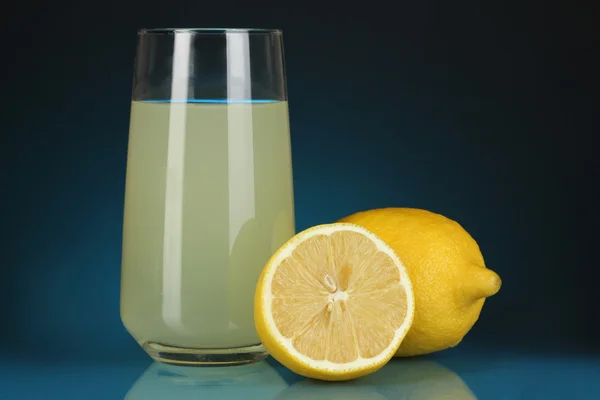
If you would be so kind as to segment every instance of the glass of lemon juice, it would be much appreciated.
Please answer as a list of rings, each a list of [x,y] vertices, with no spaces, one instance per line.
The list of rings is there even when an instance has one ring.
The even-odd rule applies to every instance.
[[[138,34],[130,122],[124,214],[121,291],[121,318],[127,330],[151,357],[158,361],[177,364],[204,365],[248,363],[267,357],[253,325],[253,294],[259,274],[270,256],[295,233],[288,110],[281,31],[265,29],[143,29]]]

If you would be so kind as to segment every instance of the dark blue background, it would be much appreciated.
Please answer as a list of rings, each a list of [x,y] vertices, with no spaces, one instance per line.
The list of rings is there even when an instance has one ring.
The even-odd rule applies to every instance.
[[[590,352],[598,349],[597,259],[591,257],[597,245],[598,156],[591,137],[598,134],[598,99],[591,78],[598,70],[594,58],[600,38],[596,10],[572,3],[560,7],[525,1],[514,7],[507,2],[429,1],[388,5],[340,3],[337,7],[297,2],[213,2],[185,1],[89,2],[61,0],[50,3],[19,2],[12,11],[2,12],[0,155],[1,256],[0,263],[1,356],[44,360],[83,359],[99,361],[146,357],[120,324],[119,293],[122,215],[132,69],[138,27],[270,27],[283,29],[287,66],[298,230],[361,210],[389,205],[426,208],[459,221],[479,242],[488,266],[499,273],[504,283],[500,293],[487,302],[480,320],[462,345],[491,347],[512,352]]]

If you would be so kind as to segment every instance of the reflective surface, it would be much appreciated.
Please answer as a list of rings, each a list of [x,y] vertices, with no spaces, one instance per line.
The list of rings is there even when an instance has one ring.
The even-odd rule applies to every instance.
[[[513,400],[524,399],[600,399],[600,354],[591,355],[511,354],[481,350],[462,351],[458,349],[448,351],[434,357],[393,360],[381,370],[369,376],[351,382],[331,383],[308,380],[292,373],[271,358],[254,364],[241,366],[201,368],[172,366],[151,362],[144,356],[126,361],[115,360],[96,365],[77,361],[54,363],[35,361],[12,363],[2,359],[0,366],[1,399],[125,399],[129,400],[246,399],[277,400],[304,399],[362,399],[404,399],[419,400],[442,399],[458,400],[471,399]]]

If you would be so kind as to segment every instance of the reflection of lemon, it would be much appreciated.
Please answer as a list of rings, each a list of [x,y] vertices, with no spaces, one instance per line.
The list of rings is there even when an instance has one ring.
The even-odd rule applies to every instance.
[[[357,224],[375,233],[393,248],[407,268],[414,288],[416,306],[414,322],[408,334],[397,352],[398,357],[425,354],[455,346],[459,343],[477,320],[486,298],[496,293],[500,289],[501,281],[497,274],[485,267],[483,257],[475,240],[457,223],[441,215],[420,209],[398,208],[389,208],[360,212],[339,221]]]
[[[460,377],[452,371],[438,363],[427,359],[413,358],[415,359],[395,359],[389,362],[385,367],[373,374],[358,380],[356,384],[377,387],[379,393],[385,394],[386,398],[393,399],[407,399],[430,400],[446,399],[457,400],[473,400],[477,398]]]
[[[392,357],[409,328],[413,318],[414,304],[411,285],[404,267],[394,252],[379,238],[361,227],[350,224],[332,224],[313,227],[293,237],[276,252],[266,265],[260,277],[255,296],[255,322],[260,339],[269,352],[279,361],[293,371],[304,376],[327,380],[343,380],[355,378],[377,370]]]
[[[253,364],[227,367],[206,367],[198,368],[174,366],[158,363],[153,363],[135,383],[126,395],[125,400],[168,400],[225,399],[243,399],[269,400],[273,399],[288,386],[274,368],[266,362],[262,361]]]
[[[229,262],[227,268],[227,290],[226,294],[227,304],[227,312],[225,316],[229,321],[227,331],[231,338],[235,338],[237,345],[256,345],[259,341],[254,325],[252,299],[253,301],[255,285],[262,266],[270,255],[268,243],[266,235],[262,235],[258,228],[258,222],[252,217],[243,224],[238,232],[231,250]]]
[[[271,242],[271,254],[275,253],[285,242],[295,234],[295,224],[293,211],[289,210],[281,210],[277,215],[272,227]]]
[[[350,399],[371,400],[387,399],[394,400],[410,399],[419,400],[438,400],[442,399],[455,400],[476,400],[475,396],[461,378],[452,371],[431,360],[414,358],[416,359],[396,359],[389,362],[382,368],[373,374],[349,382],[337,383],[327,383],[309,380],[300,381],[280,393],[275,400],[308,400],[325,399],[330,400],[337,399],[352,400]]]
[[[386,396],[377,392],[377,386],[354,384],[359,381],[345,382],[322,382],[308,379],[297,383],[280,393],[275,400],[387,400]]]
[[[227,270],[227,301],[228,307],[226,316],[230,321],[228,329],[230,337],[235,339],[237,344],[253,345],[259,342],[254,322],[253,307],[253,301],[257,281],[262,269],[269,257],[295,233],[293,214],[282,210],[278,213],[276,218],[269,219],[251,218],[244,223],[238,232],[231,250],[229,264]]]

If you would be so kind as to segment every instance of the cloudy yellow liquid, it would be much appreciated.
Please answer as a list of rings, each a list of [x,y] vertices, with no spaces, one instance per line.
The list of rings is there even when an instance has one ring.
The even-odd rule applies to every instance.
[[[198,349],[249,346],[259,343],[253,320],[253,298],[256,282],[266,261],[295,232],[288,113],[287,102],[225,104],[209,103],[134,102],[131,109],[124,217],[121,298],[121,316],[126,328],[141,345],[152,344]]]

